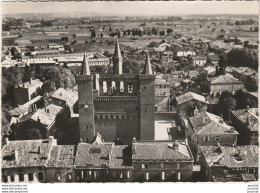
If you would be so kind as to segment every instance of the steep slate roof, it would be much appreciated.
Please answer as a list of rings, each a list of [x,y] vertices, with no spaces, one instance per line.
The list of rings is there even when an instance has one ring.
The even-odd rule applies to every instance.
[[[169,160],[177,160],[192,161],[193,159],[192,155],[187,145],[185,145],[185,142],[136,142],[138,143],[133,143],[132,146],[134,152],[132,156],[133,161],[140,160],[160,160],[164,161]],[[174,143],[176,143],[179,145],[178,149],[174,149],[173,146]]]
[[[47,161],[47,160],[50,150],[51,147],[47,140],[21,140],[17,141],[10,141],[9,144],[4,146],[2,150],[2,168],[21,167],[43,166],[44,166]],[[16,150],[18,160],[15,160],[14,150],[15,151]],[[40,152],[38,151],[40,148]]]
[[[91,75],[90,70],[88,62],[88,59],[85,53],[83,57],[82,72],[81,71],[82,75],[90,75],[90,73]]]
[[[108,167],[109,165],[109,155],[114,145],[114,143],[104,143],[106,142],[98,144],[79,143],[77,149],[75,160],[75,166],[84,167],[90,167],[99,168],[104,166]]]
[[[221,75],[215,79],[211,81],[210,80],[211,84],[223,84],[228,83],[235,84],[233,83],[242,84],[242,82],[232,76],[228,74],[224,75]]]
[[[74,162],[74,158],[75,148],[77,148],[73,145],[57,145],[59,146],[54,146],[51,148],[50,157],[46,165],[48,167],[73,167]]]
[[[200,101],[204,103],[209,103],[205,100],[207,99],[203,96],[192,92],[188,92],[186,93],[185,93],[176,97],[176,100],[178,104],[181,104],[192,100],[196,100]]]
[[[238,134],[238,132],[234,131],[230,132],[230,126],[225,124],[224,122],[222,123],[220,123],[221,117],[215,115],[207,112],[201,112],[203,113],[199,113],[195,116],[189,118],[189,120],[191,124],[194,131],[198,134]]]
[[[258,121],[258,108],[251,108],[249,109],[244,109],[236,110],[232,111],[233,115],[243,123],[252,131],[258,131],[259,122]],[[247,124],[247,121],[249,117],[250,119],[250,124]]]
[[[114,57],[120,58],[121,57],[121,53],[118,41],[118,40],[117,38],[115,46]]]
[[[250,145],[246,146],[226,147],[208,146],[200,146],[201,151],[205,158],[208,165],[211,166],[226,166],[230,168],[243,167],[258,167],[258,156],[259,150],[258,146],[254,145]],[[242,158],[241,160],[234,154],[238,154]]]
[[[147,51],[146,56],[146,58],[144,70],[144,74],[153,74],[151,65],[150,60],[149,54]]]

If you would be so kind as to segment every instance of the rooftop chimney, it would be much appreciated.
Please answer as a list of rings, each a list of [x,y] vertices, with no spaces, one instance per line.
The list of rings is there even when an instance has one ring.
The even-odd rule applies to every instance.
[[[195,117],[198,113],[198,110],[196,105],[194,111],[194,115]]]
[[[230,133],[234,133],[235,132],[235,128],[234,127],[230,127]]]
[[[247,119],[246,124],[249,125],[250,125],[251,120],[250,119],[250,115],[247,115]]]
[[[82,143],[82,139],[81,137],[79,143]]]
[[[132,154],[135,154],[136,152],[136,147],[133,147],[132,150]]]
[[[137,138],[133,137],[133,142],[131,143],[136,143],[136,139]]]
[[[223,119],[219,119],[219,123],[222,124],[224,123]]]
[[[49,113],[49,109],[46,109],[46,112]]]
[[[37,121],[40,122],[40,118],[38,116]]]
[[[49,136],[48,141],[49,144],[51,144],[55,145],[57,141],[55,140],[53,136]]]
[[[14,150],[13,152],[15,160],[16,161],[18,161],[19,157],[18,156],[18,150]]]
[[[8,145],[9,144],[9,140],[6,136],[4,139],[4,145]]]
[[[37,150],[39,155],[40,153],[41,155],[41,147],[40,144],[37,148],[39,149]]]
[[[173,149],[178,150],[179,148],[179,144],[177,143],[173,143]]]

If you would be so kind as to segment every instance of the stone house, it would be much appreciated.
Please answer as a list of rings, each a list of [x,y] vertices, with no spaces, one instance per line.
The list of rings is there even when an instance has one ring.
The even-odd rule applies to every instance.
[[[253,181],[258,181],[259,151],[259,147],[255,145],[241,146],[228,147],[224,147],[218,144],[217,146],[200,146],[201,152],[200,162],[201,166],[201,173],[204,177],[206,181],[220,181],[224,182],[229,180],[227,179],[232,177],[232,181],[248,181],[248,176],[252,176],[249,178]]]
[[[258,126],[259,128],[258,118],[259,114],[258,113],[258,108],[246,108],[248,109],[243,109],[231,111],[231,119],[232,123],[236,129],[239,133],[238,142],[239,145],[258,145]]]
[[[191,115],[193,115],[193,110],[195,109],[195,105],[197,107],[198,111],[199,112],[203,112],[207,110],[207,108],[208,102],[204,96],[192,92],[188,92],[186,93],[185,93],[175,97],[176,98],[176,102],[177,112],[179,118]]]
[[[170,99],[170,86],[168,81],[164,79],[160,78],[156,78],[155,81],[155,112],[159,112],[163,111],[165,112],[170,111],[169,101]]]
[[[199,147],[202,146],[206,146],[215,145],[219,143],[224,146],[232,146],[237,144],[237,138],[238,132],[232,127],[226,124],[221,117],[215,115],[210,113],[206,112],[199,113],[195,112],[193,117],[188,118],[185,122],[185,130],[186,136],[188,139],[189,144],[194,156],[195,160],[199,160],[200,155],[200,151]]]
[[[32,80],[31,78],[31,80],[22,84],[18,84],[14,89],[14,93],[15,101],[14,101],[16,105],[21,105],[29,101],[35,97],[36,97],[37,91],[43,85],[43,81],[42,83],[39,79]]]
[[[132,147],[132,155],[133,177],[133,181],[141,182],[148,181],[171,181],[175,182],[180,181],[189,181],[192,179],[193,169],[193,157],[188,145],[183,140],[182,142],[178,141],[165,142],[155,141],[151,142],[147,141],[148,142],[133,142]]]
[[[57,145],[57,141],[53,137],[49,137],[49,139],[43,140],[29,140],[13,141],[9,141],[6,137],[2,151],[2,182],[11,183],[39,183],[46,182],[46,178],[45,165],[47,163],[52,146]]]
[[[209,78],[208,87],[211,95],[216,96],[219,94],[220,96],[222,93],[223,92],[230,92],[233,94],[235,94],[235,92],[244,88],[244,86],[242,82],[232,76],[233,75],[228,74],[224,74],[226,75],[221,75],[217,77],[213,77]]]

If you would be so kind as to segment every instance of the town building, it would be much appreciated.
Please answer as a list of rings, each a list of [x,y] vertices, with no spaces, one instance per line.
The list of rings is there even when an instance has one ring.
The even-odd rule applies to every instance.
[[[29,101],[38,95],[37,94],[38,89],[40,89],[43,84],[43,82],[42,82],[38,79],[33,80],[31,79],[30,81],[22,83],[23,84],[18,84],[14,89],[14,95],[15,101],[14,101],[16,105],[21,105]]]
[[[196,57],[192,57],[192,62],[193,66],[197,66],[195,65],[200,66],[204,66],[206,64],[207,60],[207,58],[203,56],[194,56]]]
[[[208,57],[208,62],[214,66],[218,66],[219,60],[219,56],[213,53],[209,53],[211,54],[208,54],[207,59]]]
[[[61,123],[65,121],[65,120],[69,117],[62,114],[68,114],[63,107],[57,106],[53,104],[50,104],[40,109],[34,108],[33,111],[28,114],[23,116],[20,118],[16,119],[17,122],[12,124],[11,127],[13,131],[14,139],[18,140],[39,139],[45,139],[52,135],[56,136],[56,131],[59,123]],[[59,122],[56,121],[59,120]]]
[[[34,98],[26,103],[15,108],[9,111],[9,113],[11,117],[10,125],[17,123],[19,120],[19,119],[28,114],[34,111],[43,106],[42,97],[43,96],[38,96]]]
[[[75,182],[74,163],[76,148],[76,146],[72,145],[53,145],[51,148],[48,158],[48,160],[45,165],[45,178],[46,182],[51,183],[66,183]]]
[[[123,59],[121,55],[119,44],[117,40],[115,48],[115,51],[113,59],[113,74],[98,74],[92,75],[89,68],[88,59],[85,54],[84,58],[81,75],[77,76],[78,90],[78,94],[79,98],[78,102],[79,116],[79,124],[80,138],[84,142],[92,142],[98,132],[101,134],[105,141],[114,141],[118,138],[126,144],[132,141],[132,138],[135,137],[139,140],[154,140],[154,133],[155,89],[155,76],[152,71],[148,53],[147,53],[144,71],[143,74],[122,74],[123,66],[122,67]]]
[[[133,142],[132,147],[132,157],[133,173],[133,177],[134,181],[144,182],[147,181],[171,181],[175,182],[180,181],[191,181],[193,172],[193,157],[188,145],[183,141],[174,141],[162,142],[158,141],[148,142]]]
[[[156,77],[155,82],[155,111],[158,112],[164,111],[165,112],[170,111],[170,86],[168,81],[159,77]]]
[[[258,72],[249,68],[245,67],[239,67],[237,68],[233,68],[232,70],[232,74],[237,78],[244,83],[245,87],[252,91],[257,91],[258,89]]]
[[[179,118],[189,116],[189,115],[193,116],[193,114],[195,107],[198,109],[198,112],[203,112],[207,110],[207,108],[208,102],[204,96],[192,92],[188,92],[186,93],[185,93],[175,97],[176,99],[176,103],[177,113],[179,117]]]
[[[216,146],[200,146],[201,152],[200,162],[201,164],[201,172],[204,177],[206,181],[212,181],[221,182],[230,181],[229,179],[231,178],[233,182],[236,181],[258,181],[259,151],[259,147],[255,145],[241,146],[228,147],[224,147],[219,144]]]
[[[208,87],[210,91],[210,94],[214,96],[221,95],[223,91],[224,92],[230,92],[233,94],[235,94],[235,92],[244,88],[244,86],[242,82],[232,76],[233,75],[228,74],[224,74],[226,75],[221,75],[217,77],[213,77],[209,78]]]
[[[226,124],[221,117],[215,115],[208,112],[197,113],[199,112],[196,108],[194,111],[194,116],[189,118],[185,121],[185,130],[186,136],[188,139],[189,144],[194,156],[195,160],[199,161],[200,153],[199,146],[206,146],[215,145],[219,143],[224,146],[233,146],[237,144],[237,138],[238,132],[232,127]]]
[[[11,183],[39,183],[46,182],[45,166],[48,161],[49,156],[52,146],[57,145],[57,141],[52,137],[47,138],[49,139],[41,140],[29,140],[13,141],[9,141],[6,137],[4,140],[4,145],[2,149],[2,158],[1,162],[2,166],[2,182]]]
[[[88,143],[79,143],[77,149],[75,160],[75,174],[77,182],[95,182],[122,181],[126,181],[130,180],[130,172],[132,169],[131,162],[124,163],[124,159],[128,156],[122,151],[128,146],[122,146],[120,145],[116,146],[114,142],[103,142],[101,137],[98,133],[95,140],[92,144]],[[131,150],[129,153],[131,156]]]
[[[258,113],[258,108],[251,108],[247,107],[249,108],[231,111],[231,119],[232,123],[236,129],[239,133],[238,142],[239,145],[258,145],[258,126],[259,128],[258,118],[259,114]]]

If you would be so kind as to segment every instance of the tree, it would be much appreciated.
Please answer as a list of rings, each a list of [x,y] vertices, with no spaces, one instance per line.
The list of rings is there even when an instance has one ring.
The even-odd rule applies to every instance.
[[[128,59],[125,59],[123,62],[123,72],[125,73],[129,73],[131,71],[133,73],[139,73],[140,71],[140,67],[139,63],[136,62],[136,61]]]
[[[60,86],[60,72],[58,68],[53,66],[51,67],[47,67],[43,68],[42,79],[44,81],[51,81],[55,83],[55,87],[59,88]]]
[[[228,92],[224,92],[224,94],[223,92],[219,99],[219,103],[218,104],[220,112],[223,114],[223,117],[229,120],[230,120],[230,111],[234,110],[235,109],[237,104],[235,99],[234,99],[232,94]]]
[[[255,51],[251,49],[245,48],[241,49],[235,48],[237,49],[232,49],[227,55],[227,63],[231,66],[236,67],[240,67],[240,66],[252,68],[257,71],[258,71],[258,53]]]
[[[66,37],[61,37],[61,41],[64,42],[68,42],[69,41],[68,37],[64,36]]]
[[[27,82],[34,78],[34,72],[31,68],[31,67],[26,64],[24,68],[24,71],[22,79],[23,82]]]
[[[67,89],[65,88],[72,88],[76,83],[75,78],[69,69],[63,68],[62,67],[60,74],[60,87]]]
[[[219,71],[219,75],[225,74],[225,69],[227,66],[227,55],[224,53],[223,53],[219,55],[219,69],[220,67]]]
[[[173,33],[173,30],[171,29],[167,29],[167,34],[168,36]]]
[[[51,80],[44,82],[42,86],[42,89],[43,93],[48,93],[52,92],[56,90],[55,83],[54,81],[49,81]]]

